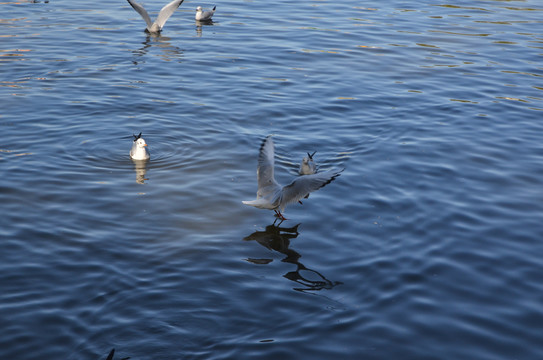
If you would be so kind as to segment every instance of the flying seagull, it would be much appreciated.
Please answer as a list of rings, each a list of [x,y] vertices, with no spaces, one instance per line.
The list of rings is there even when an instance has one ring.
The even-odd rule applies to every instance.
[[[147,145],[145,141],[141,136],[141,131],[138,136],[134,135],[134,141],[132,147],[130,151],[130,157],[134,160],[147,160],[151,157],[147,149]]]
[[[311,154],[307,153],[308,156],[303,158],[299,169],[299,174],[302,175],[308,175],[315,174],[316,172],[316,165],[313,159],[314,154],[315,155],[316,151]]]
[[[324,172],[298,177],[292,181],[289,185],[282,186],[276,182],[274,175],[274,144],[270,135],[262,143],[259,153],[257,171],[258,190],[256,200],[244,201],[241,203],[263,209],[267,209],[274,210],[277,217],[283,220],[287,220],[281,213],[288,204],[298,202],[311,192],[315,191],[329,183],[339,176],[342,170]]]
[[[196,7],[196,11],[195,20],[200,21],[208,21],[212,20],[212,17],[215,11],[216,7],[215,5],[212,10],[208,11],[203,11],[201,6]]]
[[[145,21],[147,26],[145,31],[152,34],[156,34],[160,33],[163,27],[166,22],[180,5],[182,4],[184,0],[175,0],[164,6],[159,13],[155,21],[152,22],[147,12],[143,7],[143,6],[137,3],[133,0],[127,0],[128,2],[136,12],[138,12]]]

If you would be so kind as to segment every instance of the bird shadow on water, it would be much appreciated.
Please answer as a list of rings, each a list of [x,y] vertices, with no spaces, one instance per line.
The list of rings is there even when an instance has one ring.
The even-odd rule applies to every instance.
[[[142,42],[142,46],[136,50],[132,50],[133,57],[132,62],[135,66],[144,63],[145,63],[145,56],[150,52],[152,48],[158,48],[160,51],[158,57],[165,61],[171,61],[176,60],[180,63],[183,58],[184,54],[182,49],[177,46],[171,44],[172,39],[169,37],[163,36],[159,34],[146,34],[146,39]]]
[[[276,225],[277,219],[273,224],[266,226],[265,231],[256,231],[244,238],[243,241],[255,241],[266,248],[280,253],[287,256],[280,261],[293,264],[297,267],[295,271],[290,271],[282,276],[288,279],[295,282],[302,286],[293,288],[294,290],[302,292],[308,292],[319,291],[325,289],[329,290],[344,283],[337,281],[331,281],[318,271],[308,268],[299,261],[302,255],[290,248],[291,240],[297,238],[299,234],[298,228],[300,224],[290,227],[281,227],[281,221]],[[256,264],[263,265],[271,263],[274,259],[264,258],[248,258],[247,261]]]

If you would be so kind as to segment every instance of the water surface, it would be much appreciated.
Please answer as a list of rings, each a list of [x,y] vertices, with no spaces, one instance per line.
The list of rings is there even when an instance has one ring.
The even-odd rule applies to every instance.
[[[194,22],[194,8],[215,5],[185,1],[157,37],[145,35],[143,21],[127,2],[9,1],[0,2],[0,272],[0,359],[104,359],[113,347],[117,358],[146,359],[475,359],[542,359],[543,289],[541,282],[543,191],[543,84],[543,5],[537,1],[384,2],[330,1],[279,2],[229,1],[218,3],[214,23],[201,25]],[[265,135],[275,135],[277,181],[288,184],[306,152],[314,152],[321,169],[346,168],[340,177],[302,202],[286,209],[287,222],[274,224],[273,212],[247,207],[240,202],[255,197],[257,149]],[[141,165],[128,159],[133,135],[141,132],[149,145],[152,160]],[[165,3],[145,1],[144,6],[154,15]]]

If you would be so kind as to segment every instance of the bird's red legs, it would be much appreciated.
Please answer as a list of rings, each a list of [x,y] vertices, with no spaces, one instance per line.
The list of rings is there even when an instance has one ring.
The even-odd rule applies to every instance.
[[[287,220],[281,213],[280,211],[276,210],[274,210],[276,214],[275,216],[281,219],[282,221]]]

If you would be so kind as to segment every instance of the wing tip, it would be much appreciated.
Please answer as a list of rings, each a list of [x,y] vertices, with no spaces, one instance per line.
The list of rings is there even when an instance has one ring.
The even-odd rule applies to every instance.
[[[331,171],[333,174],[330,178],[319,187],[319,189],[325,186],[333,181],[338,177],[342,174],[341,173],[346,169],[344,168],[340,169],[342,170],[332,171]]]
[[[259,149],[259,153],[262,153],[265,147],[269,140],[270,141],[271,141],[273,147],[273,144],[272,135],[268,135],[263,139]]]

